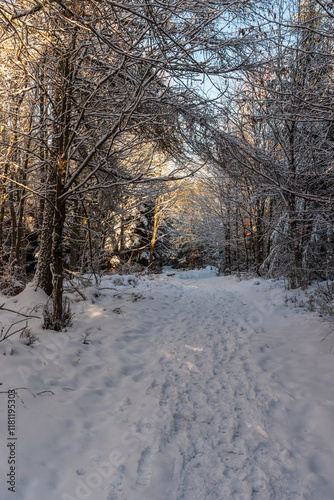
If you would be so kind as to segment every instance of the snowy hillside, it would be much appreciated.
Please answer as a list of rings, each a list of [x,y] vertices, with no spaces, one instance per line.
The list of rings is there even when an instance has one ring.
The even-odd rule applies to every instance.
[[[72,327],[63,333],[43,332],[39,318],[29,319],[30,337],[33,333],[40,339],[28,347],[16,334],[0,344],[1,367],[0,442],[1,500],[224,500],[330,500],[334,498],[334,442],[332,435],[334,420],[334,359],[331,347],[334,342],[331,334],[324,340],[331,328],[312,313],[284,304],[284,297],[294,294],[284,290],[281,282],[259,280],[239,281],[234,277],[216,277],[215,273],[208,269],[201,271],[169,271],[155,277],[105,276],[98,286],[92,285],[84,290],[86,301],[77,292],[69,294],[74,314]],[[28,287],[18,297],[0,299],[5,308],[41,316],[45,295]],[[14,446],[7,431],[7,391],[17,388]],[[8,442],[15,448],[15,492],[8,491],[7,476],[10,471]],[[3,309],[0,320],[4,333],[12,322],[25,318]]]

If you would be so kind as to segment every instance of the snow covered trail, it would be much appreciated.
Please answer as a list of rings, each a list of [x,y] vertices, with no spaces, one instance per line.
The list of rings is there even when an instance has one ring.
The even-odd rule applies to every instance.
[[[259,334],[265,319],[270,316],[271,305],[265,300],[254,307],[252,297],[233,287],[213,286],[212,281],[193,284],[190,280],[185,283],[186,292],[179,297],[177,307],[169,304],[174,316],[164,325],[170,330],[161,361],[165,379],[162,386],[162,399],[159,403],[168,406],[170,416],[159,441],[159,453],[153,465],[152,481],[143,498],[148,499],[182,499],[186,500],[215,499],[277,499],[318,498],[317,489],[313,489],[312,482],[296,464],[296,456],[299,452],[282,439],[281,433],[272,432],[271,421],[268,414],[280,401],[271,388],[273,373],[255,363],[251,352],[254,333]],[[267,343],[256,348],[261,352],[271,348]],[[161,495],[161,484],[164,484],[165,494]],[[135,494],[130,499],[140,498]]]
[[[334,442],[331,438],[334,421],[334,361],[331,336],[321,343],[329,328],[310,312],[284,304],[284,297],[294,293],[284,291],[280,282],[260,280],[238,281],[233,277],[216,277],[214,273],[204,270],[164,274],[153,278],[105,276],[99,286],[92,286],[86,291],[87,301],[73,293],[75,316],[72,329],[60,334],[42,332],[39,320],[31,320],[31,328],[43,341],[32,349],[13,337],[0,344],[3,396],[8,388],[21,387],[17,401],[17,462],[16,493],[8,492],[5,475],[8,471],[6,440],[6,401],[0,400],[0,451],[0,499],[49,500],[328,500],[334,499]],[[41,303],[30,287],[19,296],[6,301],[6,308],[27,311],[32,301]],[[4,326],[14,320],[12,315],[2,312],[0,320]]]

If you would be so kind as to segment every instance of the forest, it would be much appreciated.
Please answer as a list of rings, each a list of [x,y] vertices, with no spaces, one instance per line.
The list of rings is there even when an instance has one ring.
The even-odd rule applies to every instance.
[[[162,265],[184,268],[216,266],[221,274],[252,272],[267,278],[284,278],[287,288],[307,287],[314,280],[333,280],[334,233],[333,229],[334,147],[334,3],[326,0],[208,0],[28,0],[0,0],[0,291],[13,296],[32,281],[52,298],[47,327],[61,331],[68,313],[63,295],[64,281],[85,273],[97,275],[107,270],[145,269],[158,272]]]

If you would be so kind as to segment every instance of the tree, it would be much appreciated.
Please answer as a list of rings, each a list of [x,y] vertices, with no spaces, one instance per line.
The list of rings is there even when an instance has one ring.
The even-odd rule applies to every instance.
[[[69,206],[73,212],[70,217],[82,217],[76,211],[85,204],[85,198],[105,189],[154,181],[155,174],[136,169],[136,162],[124,161],[125,154],[129,158],[138,148],[138,139],[154,143],[179,161],[166,180],[187,175],[186,161],[190,152],[184,139],[189,122],[196,118],[198,123],[214,109],[213,103],[209,111],[208,100],[202,90],[197,90],[199,79],[208,82],[213,78],[253,64],[255,37],[242,37],[234,28],[237,17],[245,16],[248,3],[229,0],[214,0],[209,7],[198,1],[149,2],[120,4],[112,1],[74,0],[32,4],[21,1],[4,0],[1,8],[3,39],[17,46],[17,55],[14,59],[15,66],[26,76],[28,114],[31,118],[32,129],[24,134],[29,143],[21,144],[21,152],[28,151],[29,155],[24,181],[15,183],[39,197],[40,241],[35,283],[53,296],[53,324],[55,329],[61,329],[64,255],[64,241]],[[12,171],[2,173],[5,182],[14,181]]]
[[[222,201],[226,208],[227,240],[231,240],[231,229],[233,225],[237,239],[244,231],[244,239],[251,241],[251,250],[246,243],[246,253],[238,252],[239,256],[245,255],[248,267],[250,255],[255,257],[257,272],[286,277],[288,286],[294,287],[306,284],[315,277],[323,278],[330,275],[332,258],[332,180],[331,175],[333,146],[331,134],[332,124],[332,44],[327,20],[316,4],[320,2],[309,1],[303,3],[289,20],[286,12],[278,18],[268,18],[267,36],[262,41],[262,49],[266,54],[266,60],[254,70],[240,71],[238,84],[234,85],[226,95],[227,105],[216,128],[211,125],[206,136],[198,134],[195,139],[197,148],[219,174],[222,183],[233,178],[240,192],[249,193],[240,200],[236,196],[231,206],[230,196],[222,193]],[[231,268],[231,252],[226,241],[227,268]],[[231,225],[231,207],[236,214]],[[241,227],[246,226],[245,231],[237,230],[238,220]]]

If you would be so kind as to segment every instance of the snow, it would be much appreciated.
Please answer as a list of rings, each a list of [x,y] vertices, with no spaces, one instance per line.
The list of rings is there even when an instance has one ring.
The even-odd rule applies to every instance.
[[[15,335],[0,344],[1,367],[0,442],[1,499],[34,500],[295,500],[328,500],[334,498],[334,442],[332,435],[334,416],[334,360],[332,352],[333,339],[328,325],[314,314],[284,299],[296,293],[284,290],[282,282],[257,279],[241,281],[234,277],[217,277],[213,269],[200,271],[168,271],[155,277],[104,276],[100,284],[85,288],[86,302],[77,292],[69,293],[74,314],[73,325],[67,332],[55,333],[41,330],[41,319],[29,318],[29,329],[41,339],[30,347]],[[16,405],[16,493],[7,490],[6,475],[9,471],[7,439],[7,390],[19,387]],[[18,297],[0,299],[5,308],[41,316],[46,297],[29,286]],[[11,323],[23,318],[2,309],[0,321],[5,331]]]

